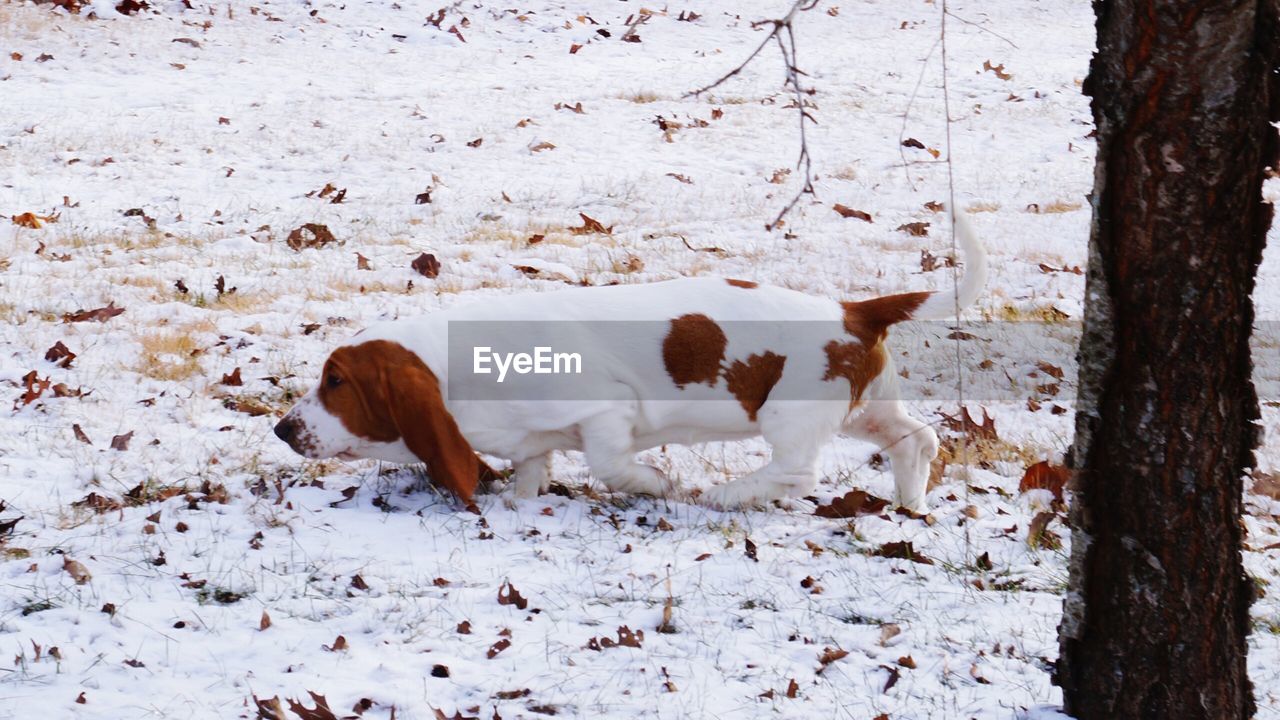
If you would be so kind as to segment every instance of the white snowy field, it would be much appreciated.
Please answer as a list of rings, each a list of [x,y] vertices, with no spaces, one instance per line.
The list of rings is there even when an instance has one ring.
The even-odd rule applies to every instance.
[[[283,717],[934,718],[1052,717],[1062,695],[1050,682],[1070,537],[1060,515],[1047,526],[1062,542],[1029,543],[1032,519],[1050,506],[1048,491],[1018,492],[1028,465],[1058,458],[1070,443],[1075,372],[1070,328],[1080,317],[1093,156],[1089,108],[1079,89],[1093,48],[1093,11],[1085,0],[953,1],[947,34],[955,189],[993,256],[990,288],[968,319],[1044,322],[1034,352],[996,353],[981,340],[960,340],[975,385],[1007,389],[986,403],[999,433],[947,464],[928,522],[891,513],[829,521],[803,502],[759,512],[717,512],[692,503],[601,495],[576,454],[556,457],[556,482],[571,492],[516,502],[506,490],[479,496],[480,518],[430,489],[418,469],[298,458],[270,433],[276,417],[313,383],[328,350],[366,324],[498,294],[710,274],[748,279],[844,298],[950,286],[950,271],[922,265],[921,250],[945,258],[951,245],[944,217],[924,205],[948,200],[939,39],[940,7],[935,1],[823,0],[795,21],[800,66],[808,75],[815,198],[804,197],[778,231],[764,229],[799,187],[797,115],[773,46],[741,74],[699,99],[684,95],[735,67],[765,36],[751,22],[784,14],[789,2],[456,2],[159,2],[129,17],[98,0],[74,15],[52,6],[5,0],[0,11],[0,718],[256,718],[278,696]],[[1246,566],[1260,588],[1249,657],[1261,717],[1280,717],[1280,501],[1250,493]],[[761,442],[665,448],[644,455],[689,488],[706,488],[762,464]],[[842,440],[824,454],[823,502],[856,488],[890,498],[892,478],[872,446]],[[931,386],[910,404],[928,422],[959,407],[946,367],[915,367],[906,342],[898,366]],[[1280,316],[1280,267],[1272,250],[1256,295],[1263,321]],[[336,242],[295,251],[286,239],[306,222],[327,225]],[[1280,470],[1275,397],[1268,398],[1262,469]],[[1260,379],[1280,378],[1275,341],[1262,341]],[[426,278],[409,266],[424,251],[440,260],[439,277]],[[929,564],[881,555],[904,540]],[[76,355],[70,363],[46,352],[59,342]],[[872,223],[834,211],[835,204],[871,214]],[[584,232],[583,213],[613,232]],[[929,222],[923,237],[894,228]]]

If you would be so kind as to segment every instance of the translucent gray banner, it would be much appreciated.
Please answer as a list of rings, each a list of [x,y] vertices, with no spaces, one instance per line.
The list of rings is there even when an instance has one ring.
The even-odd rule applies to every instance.
[[[673,321],[633,321],[453,322],[449,324],[447,390],[450,400],[483,401],[540,400],[657,400],[724,399],[723,391],[734,364],[749,365],[770,355],[785,375],[792,374],[797,380],[776,384],[768,398],[783,400],[829,399],[829,344],[853,341],[838,321],[719,321],[674,331]],[[885,343],[904,400],[955,399],[960,381],[967,402],[1073,405],[1076,394],[1076,352],[1081,326],[1074,322],[909,322],[893,326]],[[1280,398],[1280,323],[1260,323],[1254,333],[1255,381],[1262,400]]]

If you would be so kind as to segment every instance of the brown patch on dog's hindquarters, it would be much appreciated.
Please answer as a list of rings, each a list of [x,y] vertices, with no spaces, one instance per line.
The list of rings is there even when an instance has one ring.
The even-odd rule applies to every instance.
[[[726,282],[730,285],[738,288],[747,289],[753,289],[758,287],[758,283],[754,281],[743,280],[739,279],[726,279]]]
[[[887,355],[883,345],[878,342],[869,348],[858,342],[840,342],[832,339],[824,348],[827,358],[827,368],[822,380],[829,382],[844,377],[850,384],[850,409],[859,403],[866,388],[883,370],[887,362]]]
[[[757,420],[757,413],[767,400],[771,391],[782,375],[786,357],[766,350],[763,355],[750,354],[745,363],[737,359],[723,372],[729,390],[738,400],[753,423]]]
[[[844,311],[844,327],[845,331],[861,340],[865,347],[872,347],[884,339],[888,327],[896,323],[911,319],[912,315],[933,293],[929,292],[913,292],[875,298],[863,301],[841,303]]]
[[[662,350],[663,361],[666,371],[678,388],[695,383],[705,383],[714,388],[719,376],[728,341],[724,332],[715,321],[703,314],[686,314],[670,321],[670,329],[663,341]]]

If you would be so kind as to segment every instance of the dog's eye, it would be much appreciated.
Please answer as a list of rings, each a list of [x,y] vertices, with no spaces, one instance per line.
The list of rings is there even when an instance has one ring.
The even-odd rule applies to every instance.
[[[326,384],[328,388],[335,388],[339,386],[343,383],[343,379],[339,376],[331,373],[326,377]]]

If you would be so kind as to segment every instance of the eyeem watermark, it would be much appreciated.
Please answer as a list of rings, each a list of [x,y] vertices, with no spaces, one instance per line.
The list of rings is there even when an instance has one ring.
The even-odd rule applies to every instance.
[[[521,375],[533,374],[537,375],[556,374],[582,374],[582,358],[580,353],[553,352],[550,346],[535,346],[532,353],[509,353],[495,352],[489,346],[476,346],[473,351],[473,373],[478,374],[492,374],[495,368],[497,372],[497,383],[503,383],[509,370]]]

